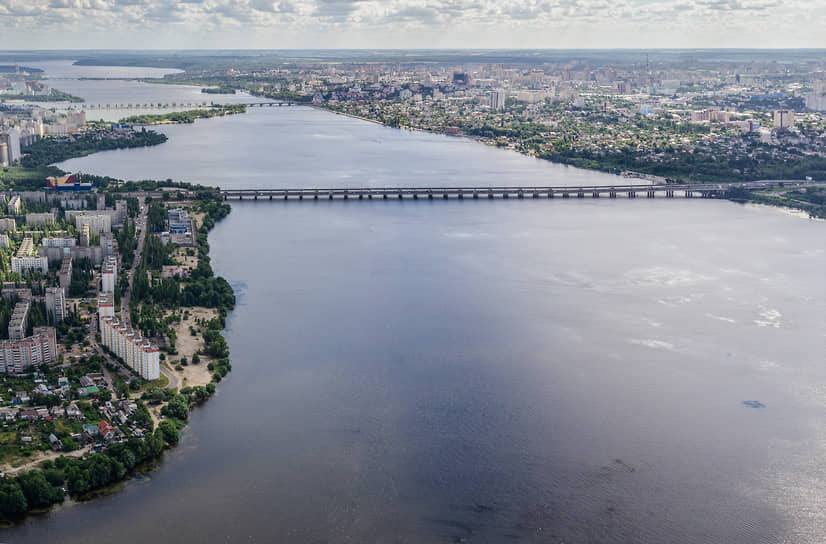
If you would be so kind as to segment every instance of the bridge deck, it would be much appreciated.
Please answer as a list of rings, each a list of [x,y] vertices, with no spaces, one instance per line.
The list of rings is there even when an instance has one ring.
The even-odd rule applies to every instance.
[[[487,187],[479,186],[457,187],[378,187],[326,188],[224,189],[220,191],[224,199],[280,200],[327,199],[399,199],[410,198],[414,199],[455,198],[555,198],[588,197],[597,198],[606,195],[610,198],[621,197],[635,198],[638,194],[653,198],[659,194],[671,198],[676,196],[712,198],[723,197],[728,189],[733,186],[749,190],[766,189],[778,184],[773,182],[751,182],[732,184],[653,184],[649,185],[635,184],[573,186],[505,186]],[[786,186],[794,186],[794,183],[786,183]]]

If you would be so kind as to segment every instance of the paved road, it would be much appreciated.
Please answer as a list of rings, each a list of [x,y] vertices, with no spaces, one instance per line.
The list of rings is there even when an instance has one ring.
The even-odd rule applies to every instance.
[[[129,306],[134,275],[142,256],[146,226],[146,219],[149,206],[145,204],[141,203],[143,210],[136,218],[136,227],[137,244],[131,269],[128,274],[128,288],[121,298],[121,321],[127,326],[131,326],[129,314]]]
[[[159,367],[161,373],[168,378],[169,382],[166,388],[170,389],[179,387],[179,379],[177,375],[169,370],[162,364]]]

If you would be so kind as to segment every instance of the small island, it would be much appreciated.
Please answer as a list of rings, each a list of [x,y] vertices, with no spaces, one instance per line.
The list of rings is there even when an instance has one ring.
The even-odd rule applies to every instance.
[[[222,85],[218,87],[206,87],[201,89],[201,92],[207,94],[236,94],[236,89],[234,86],[226,85]]]
[[[120,124],[133,125],[187,124],[193,123],[198,119],[203,119],[228,115],[246,113],[246,105],[242,104],[234,104],[232,105],[214,105],[207,109],[188,110],[179,112],[172,112],[160,114],[147,114],[130,116],[120,120]]]

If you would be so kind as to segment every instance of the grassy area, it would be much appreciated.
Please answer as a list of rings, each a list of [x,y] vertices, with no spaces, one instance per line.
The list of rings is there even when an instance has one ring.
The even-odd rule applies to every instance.
[[[39,189],[45,186],[45,181],[46,177],[60,175],[61,171],[55,167],[44,166],[33,168],[26,168],[18,166],[0,167],[0,190],[6,191],[13,187],[18,189],[23,188],[35,188]]]
[[[169,385],[169,380],[167,376],[161,373],[159,379],[145,382],[138,391],[132,393],[132,395],[139,395],[156,387],[161,388],[165,388]]]

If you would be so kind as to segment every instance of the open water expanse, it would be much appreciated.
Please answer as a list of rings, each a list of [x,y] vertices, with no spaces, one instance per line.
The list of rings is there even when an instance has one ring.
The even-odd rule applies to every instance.
[[[210,235],[214,268],[235,287],[239,303],[227,322],[233,371],[206,405],[195,410],[180,446],[169,451],[159,469],[100,500],[64,506],[0,534],[6,542],[278,542],[823,543],[826,521],[826,225],[774,209],[704,199],[632,200],[233,202],[233,211]],[[171,178],[223,186],[574,184],[615,180],[610,176],[556,166],[462,140],[397,131],[307,108],[282,108],[164,128],[171,140],[156,148],[101,153],[63,164],[64,168],[128,178]]]

